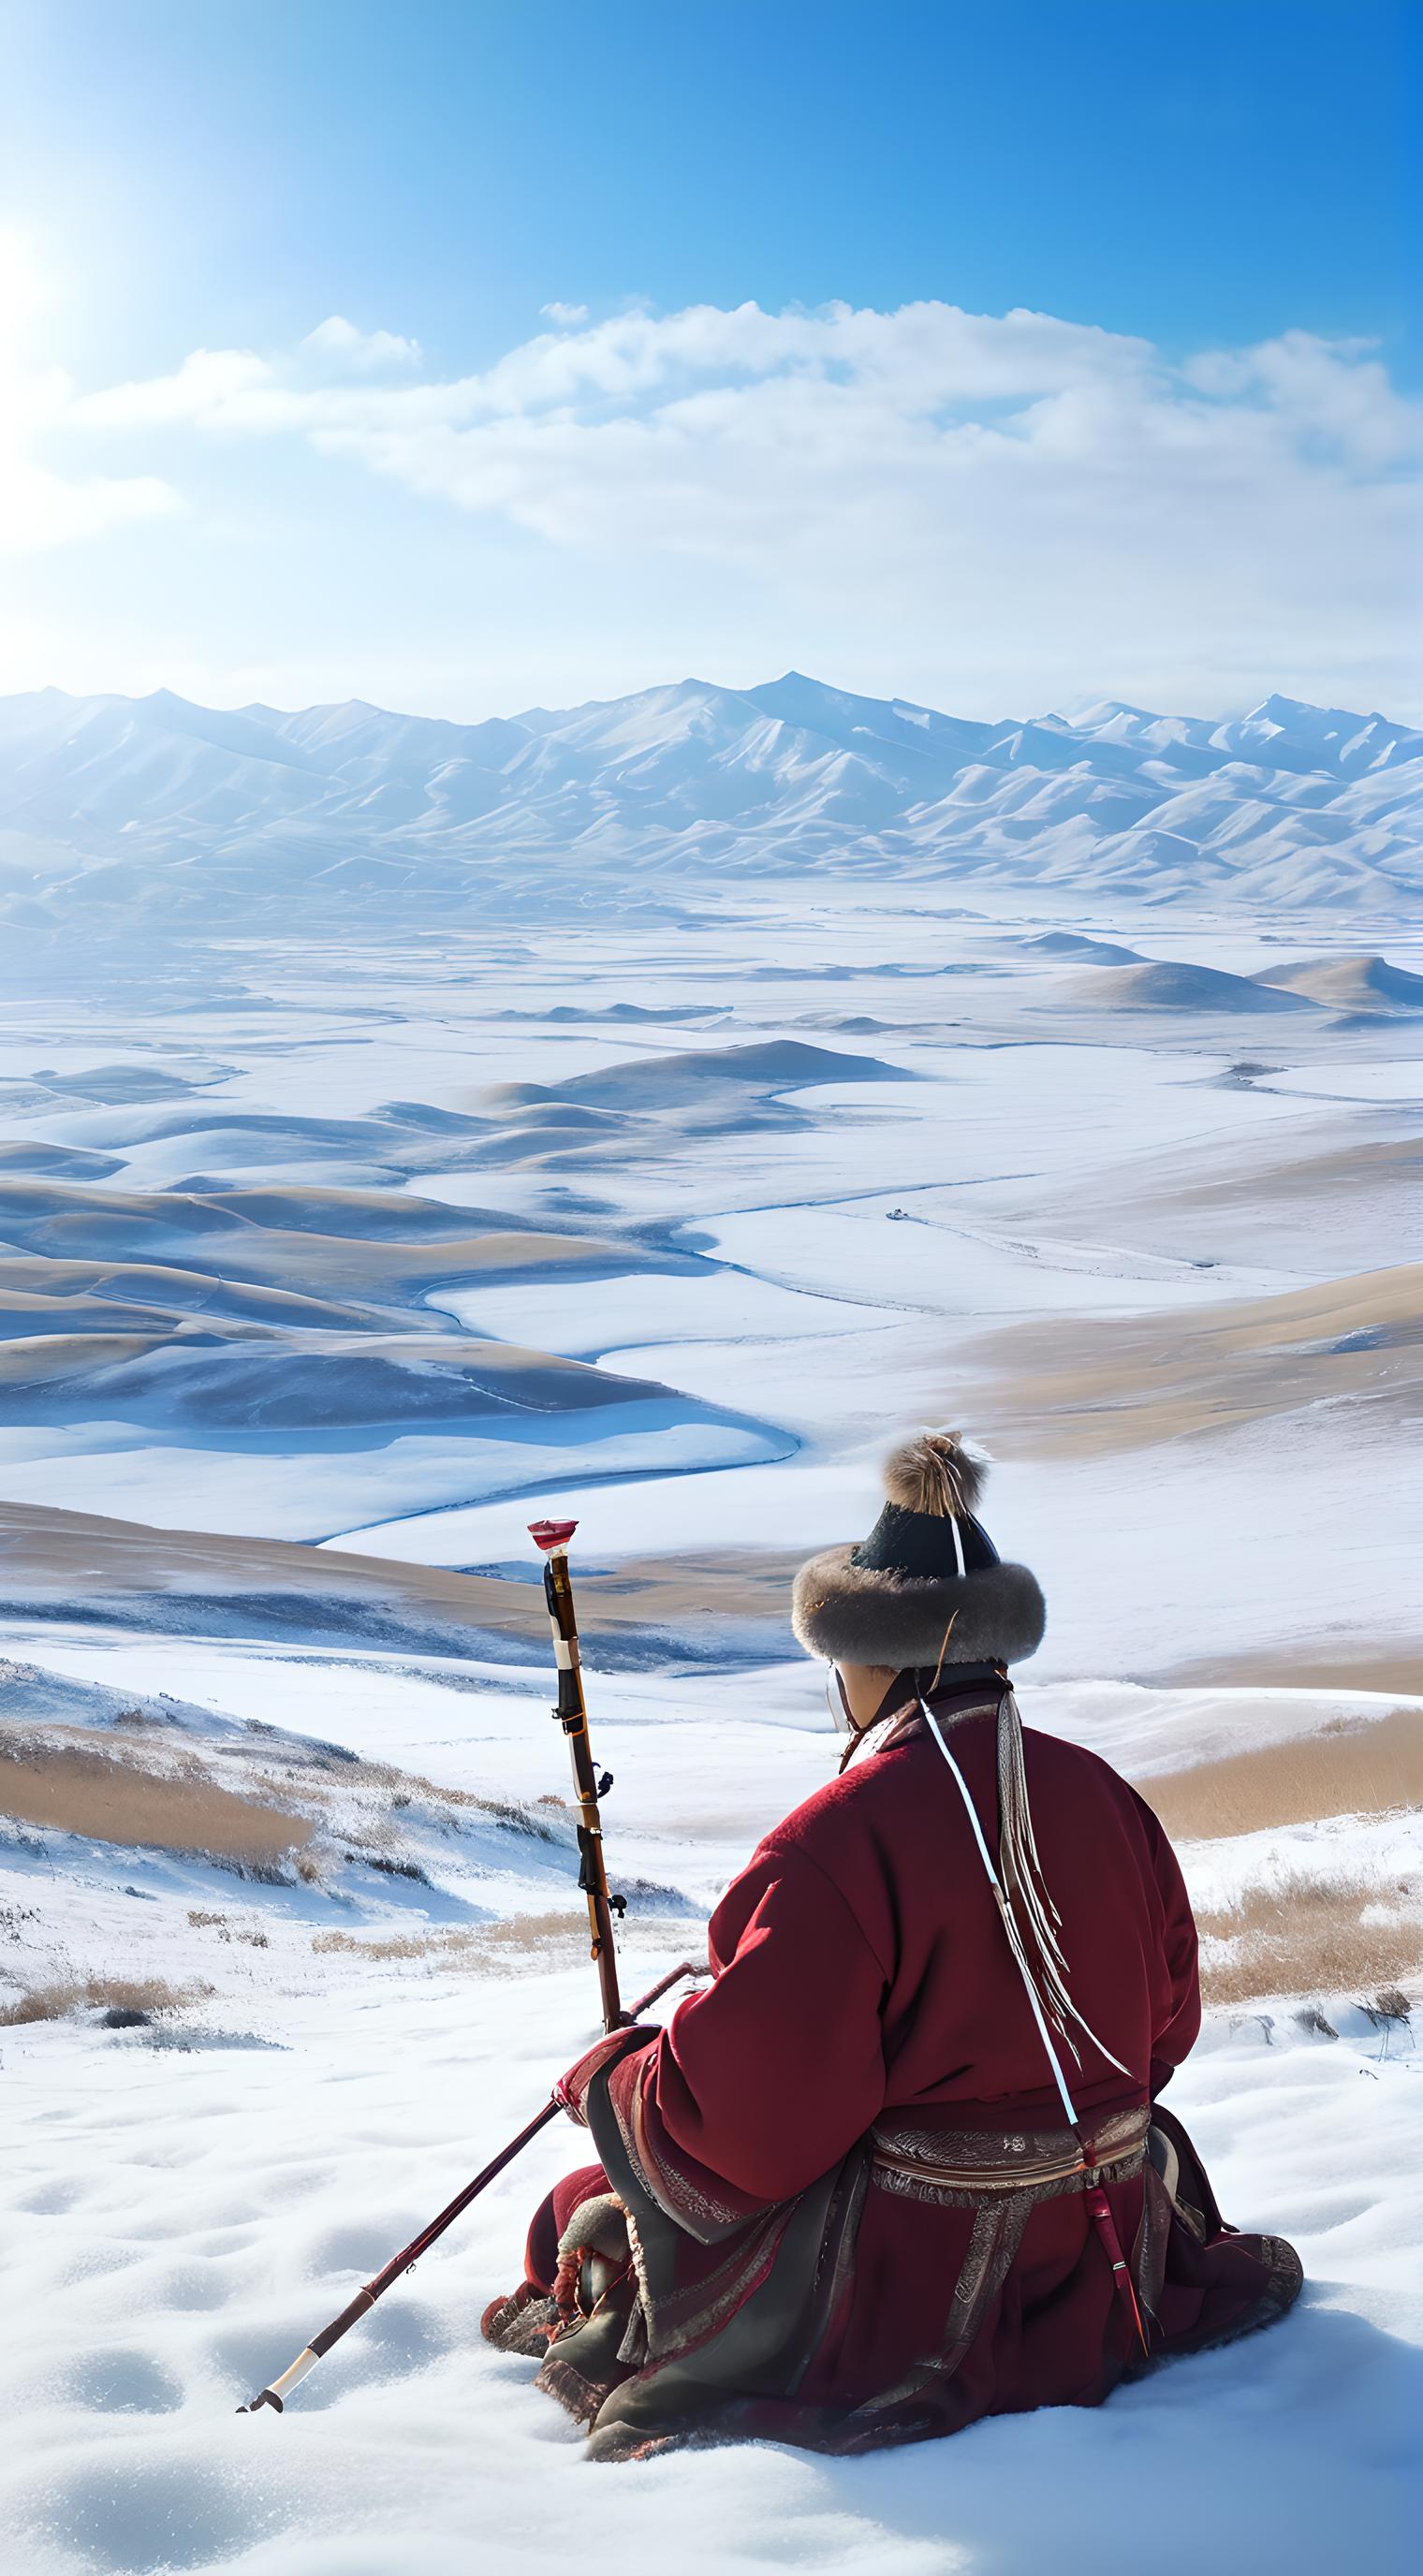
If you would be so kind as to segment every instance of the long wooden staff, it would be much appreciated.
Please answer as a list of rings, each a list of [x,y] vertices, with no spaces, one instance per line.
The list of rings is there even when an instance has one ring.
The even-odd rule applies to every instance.
[[[364,2287],[340,2314],[318,2333],[281,2375],[236,2412],[252,2414],[267,2406],[283,2413],[286,2399],[326,2354],[414,2264],[565,2106],[555,2095],[449,2204]],[[630,2023],[684,1977],[701,1978],[708,1973],[703,1963],[684,1961],[669,1971],[633,2005],[625,2020]]]
[[[545,1586],[558,1666],[558,1702],[554,1712],[569,1740],[579,1811],[580,1884],[588,1903],[592,1957],[598,1969],[605,2031],[628,2026],[683,1978],[702,1979],[709,1973],[704,1962],[680,1961],[626,2011],[621,2007],[612,1926],[613,1912],[623,1913],[626,1900],[609,1894],[604,1861],[599,1800],[611,1784],[609,1774],[598,1775],[592,1761],[582,1687],[577,1628],[567,1564],[567,1544],[578,1524],[569,1521],[531,1524],[531,1535],[546,1557]],[[285,2372],[237,2411],[248,2415],[268,2406],[282,2413],[286,2399],[325,2355],[416,2262],[564,2107],[555,2095],[444,2209],[361,2290],[345,2309],[312,2339]]]
[[[590,1955],[598,1970],[605,2032],[625,2025],[629,2017],[621,2008],[612,1917],[624,1914],[626,1899],[608,1892],[599,1801],[612,1785],[610,1773],[599,1774],[592,1760],[581,1672],[580,1648],[568,1563],[568,1544],[579,1524],[571,1521],[541,1521],[529,1526],[532,1539],[545,1556],[544,1585],[558,1671],[558,1696],[554,1713],[568,1740],[579,1812],[578,1837],[580,1853],[579,1885],[587,1900],[591,1941]]]

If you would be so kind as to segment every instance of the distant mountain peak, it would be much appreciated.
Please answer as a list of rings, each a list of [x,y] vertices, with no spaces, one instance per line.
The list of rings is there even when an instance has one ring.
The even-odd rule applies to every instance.
[[[1248,724],[1263,720],[1280,726],[1286,730],[1299,730],[1309,737],[1326,734],[1327,729],[1344,727],[1356,730],[1367,720],[1361,715],[1345,709],[1323,707],[1273,692],[1242,720]]]
[[[1303,701],[1278,693],[1271,693],[1250,713],[1275,717],[1295,718],[1302,716],[1306,718],[1316,717],[1326,711]]]
[[[0,918],[43,923],[84,907],[125,927],[150,917],[233,920],[342,905],[358,917],[385,904],[454,917],[522,885],[531,866],[581,890],[653,869],[703,876],[762,872],[939,876],[1088,892],[1113,902],[1226,899],[1254,907],[1361,906],[1383,915],[1414,904],[1423,874],[1423,733],[1271,693],[1243,718],[1162,715],[1111,697],[1030,720],[957,718],[903,697],[869,698],[796,669],[741,690],[693,674],[614,699],[467,723],[389,711],[360,698],[286,713],[261,705],[212,711],[161,688],[144,699],[43,690],[0,701],[0,825],[12,849],[0,890]]]

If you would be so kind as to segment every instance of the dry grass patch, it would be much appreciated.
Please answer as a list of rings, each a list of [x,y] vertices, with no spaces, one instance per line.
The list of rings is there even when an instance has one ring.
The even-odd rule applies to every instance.
[[[542,1953],[562,1944],[574,1948],[586,1930],[586,1917],[582,1913],[523,1914],[495,1923],[366,1936],[338,1930],[316,1933],[312,1943],[313,1953],[355,1956],[373,1964],[422,1962],[432,1967],[471,1965],[477,1968],[500,1967],[515,1956]]]
[[[1173,1839],[1215,1839],[1342,1814],[1375,1815],[1423,1805],[1423,1710],[1398,1708],[1379,1720],[1337,1720],[1318,1732],[1139,1781],[1135,1784]]]
[[[355,1956],[374,1964],[423,1960],[433,1964],[451,1961],[465,1955],[477,1940],[473,1930],[463,1930],[364,1937],[343,1931],[318,1932],[312,1939],[312,1952],[317,1955]]]
[[[1423,1916],[1419,1910],[1420,1889],[1412,1882],[1353,1875],[1320,1881],[1295,1870],[1247,1889],[1228,1907],[1196,1909],[1202,1941],[1202,1988],[1207,2003],[1238,2004],[1274,1994],[1361,1995],[1414,1978],[1423,1964]]]
[[[314,1830],[310,1819],[280,1811],[212,1784],[196,1762],[180,1762],[164,1772],[150,1769],[88,1743],[44,1741],[34,1738],[0,1744],[0,1812],[29,1824],[125,1846],[201,1852],[255,1864],[271,1862],[309,1843]]]
[[[84,1980],[72,1979],[30,1988],[0,2008],[0,2026],[12,2027],[60,2019],[79,2008],[99,2008],[151,2017],[170,2012],[211,1995],[214,1989],[203,1983],[177,1988],[160,1979],[132,1980],[109,1978],[91,1978]]]
[[[221,1913],[207,1909],[189,1909],[187,1913],[188,1925],[195,1929],[210,1929],[216,1931],[218,1940],[223,1943],[237,1943],[264,1949],[270,1946],[269,1937],[266,1931],[260,1928],[233,1927],[229,1918]]]

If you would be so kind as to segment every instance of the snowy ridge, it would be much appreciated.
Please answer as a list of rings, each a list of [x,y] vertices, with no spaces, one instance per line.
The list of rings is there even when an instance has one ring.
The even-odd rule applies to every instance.
[[[1103,702],[1076,716],[975,723],[901,701],[861,698],[793,672],[743,693],[693,679],[606,702],[467,725],[388,712],[358,701],[286,714],[264,706],[213,712],[162,691],[142,700],[45,691],[0,701],[0,904],[15,923],[45,926],[85,907],[161,915],[421,902],[444,907],[496,889],[530,865],[574,861],[582,877],[654,870],[905,873],[1070,888],[1161,902],[1200,895],[1269,908],[1308,902],[1395,912],[1423,885],[1423,735],[1385,720],[1272,696],[1244,717],[1215,722]]]

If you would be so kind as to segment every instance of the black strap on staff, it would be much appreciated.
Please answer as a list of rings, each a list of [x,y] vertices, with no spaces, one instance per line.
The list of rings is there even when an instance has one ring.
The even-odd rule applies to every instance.
[[[596,1770],[591,1754],[581,1672],[580,1648],[568,1563],[568,1544],[577,1526],[577,1521],[543,1521],[530,1525],[530,1535],[545,1557],[544,1586],[558,1670],[558,1696],[554,1713],[568,1740],[579,1813],[580,1887],[587,1901],[591,1942],[590,1955],[598,1970],[605,2032],[625,2026],[630,2018],[621,2008],[612,1916],[625,1913],[626,1899],[608,1892],[599,1802],[612,1785],[612,1774]]]

